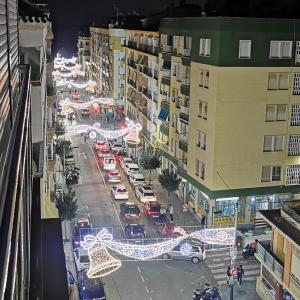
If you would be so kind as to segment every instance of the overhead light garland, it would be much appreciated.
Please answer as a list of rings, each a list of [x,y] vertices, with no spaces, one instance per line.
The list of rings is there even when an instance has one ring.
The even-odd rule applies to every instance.
[[[170,251],[184,240],[188,238],[198,239],[204,243],[211,244],[234,245],[235,239],[235,228],[226,228],[204,229],[187,234],[184,230],[181,231],[182,235],[175,238],[162,241],[158,243],[144,245],[130,244],[113,240],[112,235],[105,227],[96,236],[92,235],[86,235],[80,245],[89,252],[90,266],[88,273],[88,277],[98,277],[107,275],[119,268],[121,265],[121,261],[113,257],[107,250],[107,248],[124,256],[143,261],[152,259]],[[180,250],[183,255],[189,255],[192,250],[192,245],[185,243],[180,246]]]
[[[59,101],[59,103],[62,107],[67,106],[71,107],[75,109],[84,109],[89,107],[96,103],[103,105],[113,106],[114,105],[114,101],[113,98],[89,98],[92,100],[81,103],[75,102],[70,99],[70,98],[67,97],[63,100]]]
[[[90,80],[86,82],[82,83],[76,83],[71,80],[67,80],[63,79],[65,80],[60,80],[56,81],[56,87],[70,86],[71,87],[69,88],[74,87],[77,89],[84,89],[90,86],[94,86],[93,87],[97,85],[95,81]]]

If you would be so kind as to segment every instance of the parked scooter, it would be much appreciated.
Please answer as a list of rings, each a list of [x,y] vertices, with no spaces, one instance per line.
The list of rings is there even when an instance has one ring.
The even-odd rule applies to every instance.
[[[194,290],[194,294],[192,300],[220,300],[222,299],[219,292],[218,288],[214,287],[211,288],[207,282],[203,287],[199,288]]]
[[[243,250],[242,254],[245,259],[247,259],[252,256],[254,256],[254,254],[256,251],[256,246],[257,240],[256,240],[250,244],[247,244],[246,246]]]
[[[71,185],[78,184],[79,177],[80,175],[79,171],[80,169],[76,167],[68,167],[66,171],[65,170],[66,183],[68,186]]]

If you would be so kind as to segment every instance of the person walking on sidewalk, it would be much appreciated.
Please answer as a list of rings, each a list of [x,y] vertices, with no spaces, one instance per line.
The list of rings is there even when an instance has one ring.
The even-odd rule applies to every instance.
[[[173,219],[174,209],[172,205],[173,204],[169,204],[169,209],[168,207],[170,218],[170,219],[173,223],[174,217]]]
[[[239,286],[240,287],[241,287],[242,281],[243,276],[244,278],[244,270],[242,266],[243,265],[239,265],[239,267],[237,269],[237,279]]]
[[[229,265],[227,271],[227,283],[230,288],[234,283],[233,278],[233,276],[232,267]]]
[[[166,208],[163,206],[161,206],[160,211],[160,219],[162,223],[165,222],[166,222]]]

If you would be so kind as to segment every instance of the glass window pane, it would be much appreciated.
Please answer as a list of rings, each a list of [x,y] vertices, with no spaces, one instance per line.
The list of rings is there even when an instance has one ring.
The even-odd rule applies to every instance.
[[[273,166],[272,173],[272,181],[279,181],[280,179],[281,170],[281,166]]]
[[[251,52],[251,40],[240,40],[239,43],[239,58],[250,58]]]
[[[270,122],[271,121],[275,121],[275,114],[276,106],[274,105],[267,105],[266,108],[266,121]]]
[[[277,73],[269,73],[268,76],[268,90],[276,90],[277,88]]]
[[[289,86],[288,73],[279,73],[279,89],[282,90],[288,90]]]
[[[276,135],[275,138],[275,143],[274,150],[277,151],[282,151],[284,147],[284,136],[280,135]]]
[[[263,166],[262,169],[261,181],[264,182],[269,182],[270,180],[271,167],[269,166]]]
[[[273,144],[274,136],[264,136],[264,151],[267,152],[273,151]]]
[[[286,115],[287,105],[283,104],[284,105],[277,105],[277,115],[276,120],[279,121],[285,121],[286,119]]]
[[[281,42],[279,41],[271,41],[270,46],[270,58],[280,58],[280,52]]]
[[[292,50],[292,42],[290,41],[282,41],[281,46],[281,57],[284,58],[291,58]]]

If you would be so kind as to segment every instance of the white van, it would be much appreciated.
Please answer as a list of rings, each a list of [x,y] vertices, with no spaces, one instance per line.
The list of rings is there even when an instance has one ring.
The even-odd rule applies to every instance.
[[[101,158],[100,163],[102,169],[105,170],[111,170],[116,169],[116,161],[114,156],[103,156],[105,157]]]
[[[140,171],[139,166],[137,164],[131,163],[126,163],[124,169],[125,174],[128,176],[131,174],[135,173],[139,173]]]

